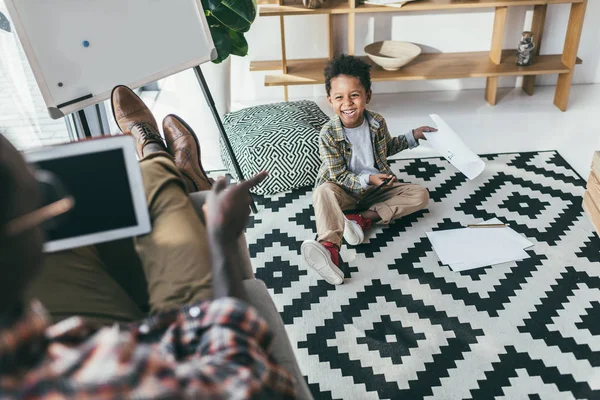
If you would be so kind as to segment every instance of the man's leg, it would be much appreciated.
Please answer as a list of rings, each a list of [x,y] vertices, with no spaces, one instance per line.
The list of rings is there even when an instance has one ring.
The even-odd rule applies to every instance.
[[[152,114],[139,97],[130,89],[124,86],[119,86],[113,89],[111,101],[116,122],[124,134],[132,135],[136,141],[148,207],[152,224],[152,232],[135,239],[136,249],[142,263],[148,286],[149,299],[151,311],[155,312],[173,308],[188,303],[212,298],[212,263],[206,230],[189,199],[180,169],[186,172],[188,179],[204,184],[207,188],[211,186],[204,176],[195,176],[203,168],[186,168],[192,164],[200,164],[198,143],[192,137],[185,124],[175,126],[167,124],[170,148],[165,145],[158,131],[158,126]],[[184,144],[174,138],[187,137]],[[175,152],[185,154],[174,159]]]
[[[189,200],[181,175],[169,154],[165,153],[154,153],[140,162],[147,201],[152,223],[152,230],[150,234],[136,238],[136,248],[142,262],[148,284],[151,310],[154,312],[172,308],[188,303],[212,298],[212,274],[210,250],[205,227]]]
[[[106,266],[108,274],[122,287],[129,296],[142,311],[147,314],[149,310],[149,305],[148,288],[142,264],[135,247],[135,238],[128,238],[119,240],[97,244],[96,246],[99,256]]]
[[[211,267],[205,230],[183,189],[184,184],[171,154],[167,153],[153,116],[141,100],[130,89],[121,86],[113,89],[112,100],[115,119],[124,133],[132,135],[136,139],[148,205],[153,225],[152,233],[136,239],[134,244],[138,254],[134,251],[132,240],[125,240],[85,247],[49,255],[38,277],[30,286],[28,296],[40,299],[56,320],[75,315],[93,318],[102,322],[131,321],[143,318],[146,314],[143,306],[149,301],[154,311],[170,308],[189,302],[209,298],[211,294]],[[194,160],[199,163],[199,158],[197,154]],[[143,287],[147,281],[148,288]]]
[[[341,245],[345,224],[344,211],[355,208],[358,198],[345,190],[340,186],[334,183],[326,182],[315,189],[313,193],[313,204],[317,229],[317,242],[329,242],[339,246]]]
[[[393,220],[413,213],[427,207],[429,200],[429,194],[426,188],[416,184],[394,183],[391,187],[383,189],[373,198],[371,207],[369,207],[369,211],[377,213],[381,220],[376,222],[383,224],[388,224]]]
[[[54,322],[76,315],[95,320],[102,323],[129,322],[142,319],[145,315],[124,289],[112,277],[107,266],[100,257],[97,247],[93,246],[87,246],[74,249],[48,254],[37,276],[29,286],[26,297],[39,299],[49,312]]]
[[[210,298],[212,294],[211,279],[211,260],[205,228],[189,199],[179,172],[170,155],[165,152],[153,152],[140,162],[148,206],[153,226],[150,234],[135,239],[135,245],[139,258],[130,251],[132,247],[129,241],[120,241],[79,248],[49,255],[40,273],[31,286],[28,295],[40,299],[56,321],[76,314],[107,323],[139,320],[145,316],[143,304],[146,294],[139,286],[147,281],[149,300],[153,312],[168,309],[187,303]],[[140,259],[144,274],[138,274]]]

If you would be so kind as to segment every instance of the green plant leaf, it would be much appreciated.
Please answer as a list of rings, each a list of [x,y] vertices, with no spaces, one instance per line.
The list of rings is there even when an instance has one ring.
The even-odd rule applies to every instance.
[[[236,32],[230,29],[229,32],[232,44],[232,49],[231,54],[242,57],[246,56],[248,53],[248,44],[245,38],[243,33]]]
[[[256,0],[202,0],[204,9],[207,11],[225,26],[233,30],[240,32],[247,32],[255,18],[256,18],[257,10]]]
[[[214,63],[219,63],[225,60],[232,53],[233,49],[233,42],[229,32],[231,31],[222,25],[209,20],[211,19],[209,16],[208,20],[212,38],[216,49],[217,49],[218,56],[217,59],[213,60]]]
[[[225,6],[235,12],[242,18],[252,25],[256,17],[257,13],[257,7],[256,0],[223,0],[221,4]]]

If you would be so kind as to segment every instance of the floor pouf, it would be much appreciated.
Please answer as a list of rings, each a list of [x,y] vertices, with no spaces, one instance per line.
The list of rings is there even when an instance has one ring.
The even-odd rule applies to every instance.
[[[270,172],[270,177],[258,187],[254,189],[253,193],[262,195],[271,194],[314,184],[320,163],[318,145],[320,129],[329,119],[313,101],[296,101],[256,106],[227,114],[224,118],[223,124],[244,177],[248,178],[263,170]],[[225,165],[232,176],[237,177],[228,153],[221,137],[221,155]]]

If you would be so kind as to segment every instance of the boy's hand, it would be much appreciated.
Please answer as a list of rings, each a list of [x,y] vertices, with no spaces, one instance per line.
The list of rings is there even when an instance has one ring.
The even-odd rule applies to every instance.
[[[235,241],[243,232],[246,227],[250,213],[250,207],[252,200],[249,190],[263,181],[269,174],[264,171],[249,179],[228,187],[224,178],[220,178],[213,186],[213,188],[209,193],[206,202],[203,207],[205,221],[208,232],[215,238],[226,242],[231,241]]]
[[[382,184],[383,184],[385,179],[391,178],[387,185],[391,185],[396,179],[393,175],[381,174],[376,174],[374,175],[370,175],[369,178],[369,184],[373,186],[378,186]]]
[[[413,135],[415,139],[417,141],[421,139],[426,140],[424,133],[425,132],[436,132],[439,130],[438,129],[431,127],[427,126],[423,126],[413,130]]]

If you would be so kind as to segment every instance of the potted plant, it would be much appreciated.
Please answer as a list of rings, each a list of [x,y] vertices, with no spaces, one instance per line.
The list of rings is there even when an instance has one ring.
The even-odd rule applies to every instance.
[[[201,0],[210,29],[212,38],[218,53],[218,58],[212,62],[216,63],[220,63],[225,60],[231,55],[242,56],[246,56],[248,52],[248,44],[243,34],[248,31],[256,16],[257,10],[256,0]]]

